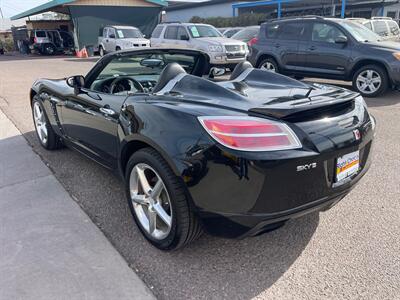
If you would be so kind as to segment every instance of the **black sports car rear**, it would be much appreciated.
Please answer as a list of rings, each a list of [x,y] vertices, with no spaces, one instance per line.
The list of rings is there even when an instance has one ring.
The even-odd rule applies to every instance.
[[[368,112],[364,100],[358,94],[341,88],[303,83],[275,73],[254,69],[247,63],[239,64],[229,80],[216,82],[202,77],[208,57],[197,51],[166,49],[148,49],[106,55],[86,77],[74,77],[60,81],[42,80],[35,82],[31,93],[34,117],[39,139],[45,148],[54,149],[65,143],[111,169],[118,170],[125,180],[128,201],[134,218],[145,237],[158,248],[166,250],[181,247],[200,235],[203,228],[213,235],[235,238],[258,234],[282,224],[287,220],[313,211],[326,210],[341,200],[367,171],[374,132],[375,122]]]

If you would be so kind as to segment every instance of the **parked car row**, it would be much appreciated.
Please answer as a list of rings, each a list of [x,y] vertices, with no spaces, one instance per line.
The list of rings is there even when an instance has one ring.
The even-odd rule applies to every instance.
[[[107,26],[102,29],[98,42],[98,50],[101,56],[107,53],[122,50],[145,47],[173,47],[198,50],[208,54],[210,67],[221,67],[233,70],[236,65],[247,60],[255,67],[299,78],[306,77],[316,77],[352,81],[354,88],[364,96],[374,97],[383,93],[389,88],[397,88],[400,84],[400,44],[389,41],[399,32],[398,25],[390,19],[385,18],[361,19],[342,19],[307,16],[268,21],[259,26],[227,28],[219,30],[210,25],[189,23],[171,22],[162,23],[156,26],[148,40],[138,28],[130,26]],[[57,39],[53,37],[53,45],[47,42],[49,35],[58,36],[58,31],[35,31],[35,43],[40,50],[49,54],[59,48],[53,46]],[[378,30],[383,21],[389,34]],[[381,34],[377,35],[372,30]]]

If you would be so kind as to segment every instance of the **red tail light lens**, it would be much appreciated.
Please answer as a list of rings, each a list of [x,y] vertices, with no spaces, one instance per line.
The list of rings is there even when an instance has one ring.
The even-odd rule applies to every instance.
[[[252,46],[258,42],[258,38],[256,37],[252,38],[248,43],[248,46]]]
[[[34,37],[34,43],[37,43],[37,39],[38,38]]]
[[[246,151],[274,151],[301,148],[301,143],[295,134],[286,124],[265,119],[253,117],[199,117],[199,121],[208,133],[219,143],[231,149]]]

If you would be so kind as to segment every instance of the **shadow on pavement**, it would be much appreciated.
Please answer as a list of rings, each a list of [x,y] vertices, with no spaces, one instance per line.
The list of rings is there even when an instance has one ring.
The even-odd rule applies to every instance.
[[[65,60],[65,61],[70,62],[96,62],[101,58],[99,57],[82,58],[75,58],[71,57],[66,59]]]
[[[366,104],[367,102],[368,107],[377,107],[390,106],[400,104],[400,95],[399,91],[388,91],[388,92],[384,94],[384,95],[377,98],[365,98]]]
[[[319,222],[319,214],[313,214],[289,222],[278,230],[255,237],[241,240],[229,240],[204,235],[197,241],[185,248],[174,252],[162,252],[151,246],[142,236],[133,221],[126,200],[122,182],[110,172],[94,162],[71,150],[65,149],[58,151],[46,151],[37,143],[35,132],[28,132],[25,136],[34,149],[51,168],[57,178],[93,221],[103,232],[128,263],[150,287],[159,299],[220,299],[224,298],[251,299],[270,287],[285,273],[301,254],[314,234]]]
[[[73,56],[61,55],[54,55],[50,56],[35,54],[25,54],[27,55],[16,53],[7,53],[4,55],[0,55],[0,62],[3,61],[17,61],[34,60],[53,59],[65,58],[68,57],[73,58]]]

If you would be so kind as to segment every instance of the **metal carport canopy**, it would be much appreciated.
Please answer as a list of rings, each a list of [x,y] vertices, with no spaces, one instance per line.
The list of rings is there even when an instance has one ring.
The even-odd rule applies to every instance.
[[[391,5],[392,4],[399,3],[399,0],[372,0],[368,1],[364,0],[336,0],[330,1],[332,5],[341,5],[341,17],[344,18],[345,14],[346,7],[352,7],[356,6],[360,8],[365,7],[371,7],[371,6],[375,7]],[[278,5],[278,18],[281,14],[281,8],[282,4],[287,4],[294,3],[302,1],[308,4],[310,1],[300,0],[266,0],[262,1],[243,2],[232,4],[233,14],[234,17],[237,8],[252,7],[270,5]],[[317,0],[312,2],[318,2]],[[327,5],[330,3],[324,3]]]
[[[39,14],[50,11],[63,13],[68,14],[69,14],[68,8],[63,5],[70,4],[71,4],[77,0],[53,0],[51,1],[43,4],[11,17],[11,20],[15,20]],[[153,3],[162,6],[166,6],[168,5],[166,1],[162,0],[144,0],[147,2]]]

